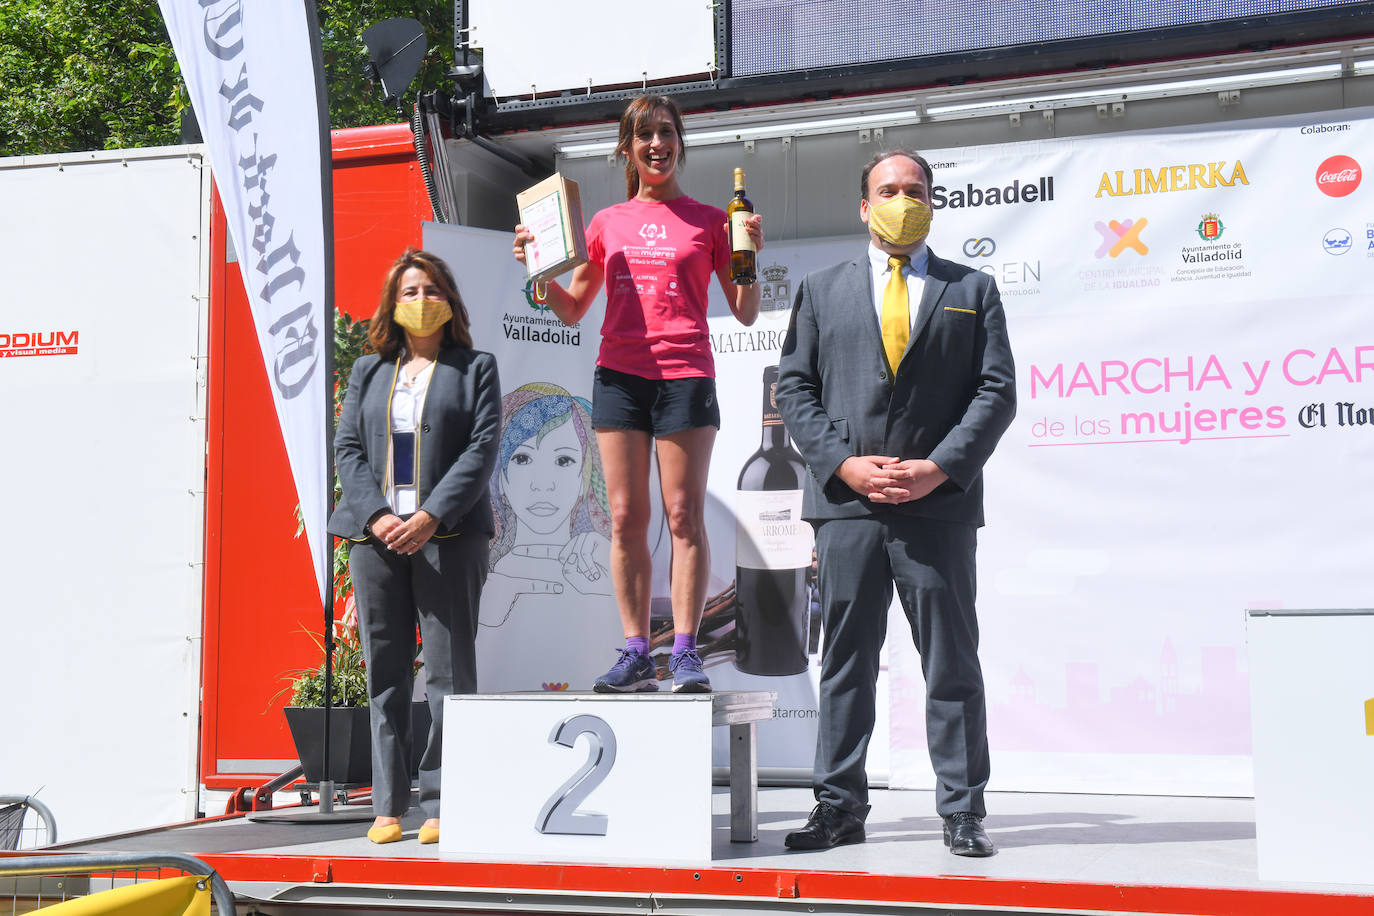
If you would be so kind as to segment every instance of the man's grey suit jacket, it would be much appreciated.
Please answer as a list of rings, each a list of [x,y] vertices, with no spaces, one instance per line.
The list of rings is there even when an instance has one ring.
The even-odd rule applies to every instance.
[[[780,363],[776,399],[787,429],[811,471],[804,494],[804,518],[814,522],[892,512],[977,525],[983,525],[981,470],[1015,414],[1015,373],[1002,304],[993,278],[977,270],[939,258],[931,251],[924,289],[910,338],[894,382],[885,362],[868,255],[808,274],[799,285]],[[924,498],[895,506],[874,504],[855,493],[834,473],[846,458],[862,454],[931,459],[950,479]]]
[[[423,406],[417,445],[418,505],[441,522],[435,536],[495,532],[488,486],[498,454],[501,420],[501,395],[495,359],[490,353],[454,346],[439,351]],[[368,353],[355,362],[335,438],[335,457],[343,494],[327,525],[331,534],[359,541],[367,536],[365,527],[375,514],[389,508],[383,488],[388,461],[388,411],[397,362]]]

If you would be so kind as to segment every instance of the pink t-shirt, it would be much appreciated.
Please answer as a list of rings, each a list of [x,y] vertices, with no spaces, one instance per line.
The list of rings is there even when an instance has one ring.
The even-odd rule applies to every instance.
[[[707,319],[707,294],[713,273],[729,268],[730,250],[724,211],[684,196],[666,202],[629,200],[596,213],[587,229],[589,260],[604,267],[607,304],[597,365],[651,379],[715,377]]]

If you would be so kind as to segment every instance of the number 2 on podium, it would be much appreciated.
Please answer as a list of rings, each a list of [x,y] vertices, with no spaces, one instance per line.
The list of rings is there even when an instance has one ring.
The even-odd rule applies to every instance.
[[[603,836],[607,833],[608,817],[601,813],[578,813],[577,808],[604,780],[614,765],[616,757],[616,740],[611,725],[597,716],[583,714],[570,717],[556,724],[549,736],[549,743],[574,748],[578,736],[588,735],[588,756],[580,768],[545,801],[536,818],[535,829],[542,834],[582,835]]]

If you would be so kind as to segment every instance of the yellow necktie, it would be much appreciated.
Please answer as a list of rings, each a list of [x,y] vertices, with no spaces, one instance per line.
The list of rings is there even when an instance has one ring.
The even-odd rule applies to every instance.
[[[881,334],[886,357],[894,378],[910,337],[910,322],[908,298],[908,288],[903,269],[910,259],[906,256],[889,256],[890,275],[883,294],[881,314]]]

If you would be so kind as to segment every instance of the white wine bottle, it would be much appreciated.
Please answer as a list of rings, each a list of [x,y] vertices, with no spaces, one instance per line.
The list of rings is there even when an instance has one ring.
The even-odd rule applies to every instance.
[[[756,247],[745,226],[745,220],[754,213],[753,203],[745,196],[745,174],[743,168],[735,168],[734,173],[734,195],[726,207],[730,225],[731,249],[731,280],[737,285],[750,285],[756,282]]]
[[[763,373],[763,421],[761,446],[745,462],[738,479],[736,501],[737,533],[736,562],[736,667],[746,673],[762,675],[790,675],[805,671],[808,664],[809,609],[806,583],[814,536],[810,525],[801,518],[805,465],[790,441],[775,402],[778,366],[768,366]]]

